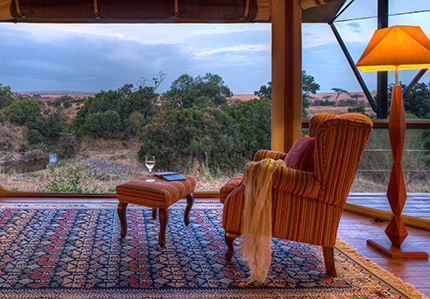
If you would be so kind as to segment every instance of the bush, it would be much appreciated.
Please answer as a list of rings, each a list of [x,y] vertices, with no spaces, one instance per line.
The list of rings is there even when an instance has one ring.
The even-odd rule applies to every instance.
[[[44,189],[38,190],[40,192],[70,193],[103,193],[104,189],[102,187],[94,186],[95,178],[93,175],[92,169],[84,170],[83,171],[76,168],[69,169],[67,170],[63,169],[57,170],[54,168],[50,168],[50,181],[48,186]],[[109,189],[108,192],[116,192],[112,189]]]
[[[35,130],[31,130],[29,133],[29,143],[32,144],[41,143],[45,141],[45,138],[41,135],[39,131]]]
[[[59,141],[57,146],[55,149],[55,151],[60,158],[69,158],[74,157],[77,153],[79,149],[79,145],[76,138],[76,135],[72,133],[62,133],[61,132]]]
[[[20,100],[13,103],[9,106],[5,112],[10,121],[18,124],[27,126],[31,130],[37,130],[44,136],[48,136],[48,130],[45,119],[41,113],[41,106],[40,102],[28,98],[24,98]]]
[[[22,159],[26,161],[30,161],[48,159],[50,151],[48,146],[46,144],[40,143],[39,144],[35,144],[31,146],[27,152],[24,155]]]
[[[149,124],[144,127],[142,131],[141,139],[143,143],[138,153],[140,161],[144,161],[145,155],[150,154],[154,154],[157,158],[157,169],[168,169],[174,171],[183,171],[190,162],[196,160],[203,163],[207,158],[210,169],[215,171],[219,167],[221,170],[234,168],[235,165],[240,164],[243,168],[244,159],[241,151],[243,147],[239,133],[235,130],[233,119],[225,112],[219,109],[208,108],[204,109],[200,109],[186,108],[188,109],[174,110],[165,109]]]
[[[20,151],[25,149],[28,143],[28,128],[24,126],[20,126],[7,122],[0,126],[0,150],[7,151]]]
[[[72,102],[68,100],[69,101],[65,101],[63,104],[64,109],[65,108],[69,108],[72,107]]]

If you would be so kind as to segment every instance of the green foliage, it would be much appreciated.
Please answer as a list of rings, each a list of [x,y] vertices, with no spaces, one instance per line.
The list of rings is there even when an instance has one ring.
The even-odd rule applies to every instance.
[[[335,99],[335,101],[337,101],[339,96],[341,95],[339,94],[345,93],[349,94],[349,92],[348,91],[341,88],[331,88],[331,90],[337,93],[337,95]]]
[[[45,138],[41,135],[39,131],[35,130],[30,130],[29,135],[29,143],[32,144],[41,143],[45,142]]]
[[[316,83],[314,77],[306,74],[306,71],[302,71],[302,117],[307,119],[308,115],[306,110],[310,105],[308,97],[309,93],[315,94],[320,88],[320,84]],[[260,87],[259,91],[254,91],[254,94],[262,98],[266,98],[271,99],[272,95],[272,86],[271,82],[266,83],[268,84]]]
[[[184,109],[194,107],[212,107],[217,108],[227,104],[227,97],[231,97],[232,94],[230,90],[219,75],[208,73],[203,76],[198,76],[195,78],[187,74],[182,75],[171,84],[170,90],[163,95],[162,102],[164,102],[168,105],[170,109]]]
[[[78,135],[88,135],[96,137],[105,137],[112,138],[114,134],[121,129],[121,121],[119,113],[116,111],[110,110],[100,113],[88,114],[85,119],[85,123],[82,125],[78,131]]]
[[[49,185],[45,189],[37,190],[40,192],[70,193],[103,193],[104,189],[98,186],[94,186],[95,178],[94,173],[91,168],[87,170],[82,171],[76,168],[72,168],[68,170],[61,169],[57,171],[55,168],[50,168],[50,177],[49,175],[50,180]],[[107,192],[114,192],[116,191],[110,188]]]
[[[242,144],[238,133],[235,129],[233,119],[226,113],[222,110],[213,108],[184,108],[178,110],[164,109],[155,117],[151,123],[146,125],[142,130],[141,139],[143,143],[138,153],[139,159],[143,162],[145,154],[154,154],[157,158],[157,168],[180,171],[186,168],[188,163],[194,160],[203,161],[207,158],[212,169],[219,167],[222,169],[229,168],[238,163],[243,164],[241,156]]]
[[[77,153],[79,149],[79,145],[76,138],[75,134],[70,132],[64,132],[60,134],[60,136],[59,140],[54,150],[60,158],[70,158],[74,157]]]
[[[36,130],[40,132],[43,136],[47,136],[49,131],[45,119],[41,113],[41,106],[40,102],[26,98],[14,102],[6,109],[5,113],[9,120],[10,121],[18,124],[27,126],[31,130]]]
[[[429,88],[430,86],[430,82],[426,83],[418,83],[414,86],[410,92],[404,99],[404,103],[405,111],[412,113],[419,118],[428,119],[430,118],[430,92]]]
[[[154,115],[157,109],[155,104],[159,95],[155,93],[155,88],[141,85],[135,89],[132,84],[127,84],[116,90],[102,91],[98,93],[93,97],[88,98],[83,107],[79,110],[73,123],[73,127],[79,136],[88,135],[102,137],[108,137],[112,138],[115,134],[126,133],[129,125],[129,117],[134,112],[139,112],[146,120]]]
[[[14,102],[13,94],[11,90],[10,86],[3,86],[0,82],[0,109],[2,109],[9,106],[10,105]]]
[[[317,83],[315,81],[314,77],[306,74],[306,71],[302,71],[302,91],[304,94],[308,94],[310,93],[314,94],[320,89],[320,85]]]
[[[49,114],[46,120],[46,123],[48,127],[50,137],[56,137],[60,136],[60,133],[64,131],[70,121],[70,119],[65,113],[61,107],[60,107],[53,113]]]
[[[66,101],[63,103],[63,107],[65,108],[69,108],[72,107],[72,102],[70,101]]]
[[[38,143],[30,146],[25,153],[22,160],[29,161],[48,159],[49,155],[49,146],[43,143]]]
[[[251,160],[255,152],[260,149],[269,149],[271,146],[271,100],[266,97],[259,99],[255,99],[226,107],[225,110],[234,120],[234,125],[235,131],[239,133],[241,142],[243,146],[240,154],[247,159]]]
[[[267,85],[262,85],[259,90],[260,91],[253,91],[255,92],[253,93],[261,98],[266,98],[271,99],[272,93],[272,91],[271,82],[268,82]]]
[[[74,98],[68,95],[57,98],[55,101],[51,102],[48,102],[48,105],[51,106],[58,108],[61,107],[68,108],[72,106],[72,102],[75,101]]]

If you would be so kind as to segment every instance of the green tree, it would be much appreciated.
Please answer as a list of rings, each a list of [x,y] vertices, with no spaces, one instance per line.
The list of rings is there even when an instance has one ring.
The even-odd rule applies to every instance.
[[[314,77],[306,74],[306,71],[302,71],[302,115],[303,119],[308,117],[307,110],[306,110],[310,105],[309,99],[308,98],[310,93],[315,94],[320,88],[320,84],[316,83]]]
[[[49,114],[46,120],[46,123],[48,127],[49,131],[49,135],[52,137],[59,137],[61,132],[66,128],[70,121],[70,116],[69,118],[61,107],[60,107],[53,113]]]
[[[320,89],[320,85],[319,84],[315,82],[315,78],[313,76],[309,75],[307,75],[305,70],[303,70],[302,73],[302,91],[304,94],[308,94],[310,93],[314,94]]]
[[[195,78],[187,74],[182,75],[171,84],[170,90],[165,93],[162,98],[162,102],[166,103],[169,109],[182,109],[194,107],[199,107],[203,108],[208,107],[213,107],[217,108],[227,104],[227,98],[232,96],[232,94],[229,88],[225,84],[223,80],[219,75],[208,73],[203,76],[198,76]]]
[[[129,118],[132,113],[137,111],[143,115],[145,120],[149,120],[156,113],[157,109],[156,103],[159,95],[155,91],[155,87],[150,86],[140,85],[136,88],[131,84],[126,84],[117,90],[101,91],[93,97],[88,98],[83,107],[79,110],[73,123],[73,127],[79,136],[87,134],[95,136],[100,136],[95,132],[96,128],[91,128],[90,124],[96,125],[100,123],[101,128],[104,128],[103,133],[110,132],[108,135],[110,136],[114,133],[126,133],[129,126]],[[103,125],[102,114],[108,111],[112,111],[116,112],[113,124],[114,128],[108,128],[106,124]],[[119,125],[116,123],[119,115]]]
[[[430,82],[426,83],[417,83],[412,89],[409,93],[404,99],[404,103],[405,111],[412,113],[419,118],[430,119],[430,92],[429,88],[430,86]],[[403,87],[404,90],[404,84]]]
[[[235,130],[234,121],[227,113],[220,109],[211,107],[203,108],[192,107],[194,108],[184,108],[176,110],[168,109],[163,109],[153,120],[142,129],[141,139],[142,145],[138,153],[140,161],[144,161],[145,154],[155,154],[157,157],[157,168],[161,170],[168,170],[182,171],[191,165],[195,161],[202,163],[208,162],[209,167],[213,170],[217,169],[230,170],[235,166],[243,166],[243,158],[241,158],[241,153],[242,145],[240,141],[239,133]]]
[[[315,94],[320,88],[320,84],[316,83],[314,77],[306,74],[306,71],[302,71],[302,115],[305,119],[307,117],[307,113],[306,109],[311,105],[308,98],[309,93]],[[254,91],[254,94],[262,98],[266,98],[271,99],[272,95],[272,87],[271,82],[266,83],[268,84],[260,87],[259,91]]]
[[[234,125],[235,131],[239,133],[241,144],[243,144],[241,151],[241,156],[249,160],[251,160],[255,152],[260,149],[267,149],[271,147],[271,99],[264,97],[260,99],[255,99],[226,107],[225,110],[234,120]]]
[[[10,86],[3,86],[0,82],[0,109],[7,107],[14,102],[13,94],[11,90]]]
[[[331,90],[337,93],[337,95],[335,99],[335,102],[337,102],[338,98],[340,95],[340,94],[345,93],[349,94],[348,91],[341,88],[331,88]]]
[[[272,93],[272,91],[271,82],[268,82],[267,85],[262,85],[259,90],[260,91],[254,91],[254,95],[256,95],[260,97],[261,98],[266,98],[271,99]]]
[[[31,130],[36,130],[40,132],[43,136],[47,136],[49,132],[46,121],[41,112],[41,106],[40,102],[27,98],[23,98],[23,99],[13,102],[7,109],[5,113],[9,120],[10,121],[18,124],[27,126]]]

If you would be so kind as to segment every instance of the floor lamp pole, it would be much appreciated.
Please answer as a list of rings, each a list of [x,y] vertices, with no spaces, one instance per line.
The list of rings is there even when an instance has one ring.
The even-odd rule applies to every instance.
[[[406,227],[401,217],[402,210],[406,201],[407,197],[401,163],[406,130],[406,125],[403,100],[402,89],[398,82],[393,88],[389,122],[389,132],[393,162],[387,193],[387,197],[393,214],[386,228],[385,232],[389,240],[367,240],[367,244],[392,258],[405,258],[428,259],[428,254],[418,250],[409,245],[402,244],[408,234]],[[398,81],[397,70],[396,71],[396,83]]]

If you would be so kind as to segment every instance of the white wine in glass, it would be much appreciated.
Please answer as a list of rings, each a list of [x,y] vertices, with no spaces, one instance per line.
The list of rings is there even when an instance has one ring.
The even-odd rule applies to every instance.
[[[145,158],[145,164],[148,169],[150,175],[152,175],[152,169],[154,168],[155,164],[155,156],[153,155],[146,155]],[[145,180],[151,182],[155,181],[154,179],[150,178],[150,179]]]

